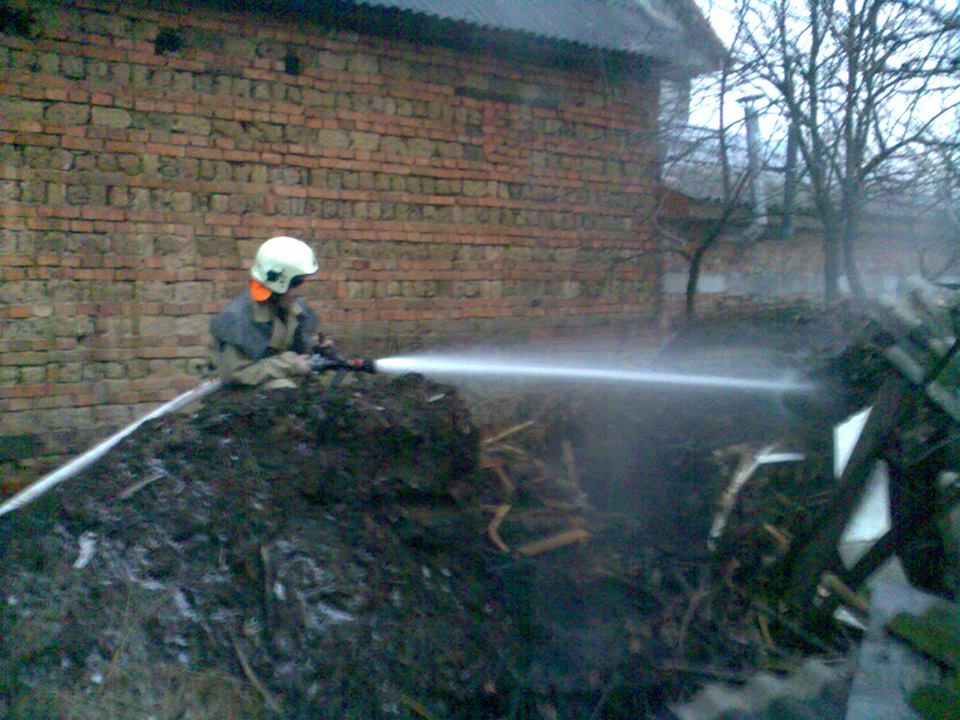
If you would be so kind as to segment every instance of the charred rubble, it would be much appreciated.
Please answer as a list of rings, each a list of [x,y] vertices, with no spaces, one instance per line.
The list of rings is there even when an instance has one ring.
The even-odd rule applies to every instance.
[[[812,529],[837,492],[829,469],[829,427],[875,391],[890,369],[875,346],[820,314],[794,311],[735,323],[769,363],[824,382],[830,392],[803,401],[760,394],[548,387],[476,410],[459,389],[412,375],[391,379],[373,375],[348,385],[268,392],[223,390],[184,412],[148,422],[92,467],[0,522],[0,717],[125,718],[131,709],[159,718],[603,718],[672,717],[670,707],[713,679],[742,683],[758,670],[787,670],[812,653],[839,661],[857,638],[856,632],[807,626],[771,599],[777,574],[770,568]],[[769,471],[742,491],[716,544],[708,548],[710,524],[739,461],[769,444],[786,439],[804,453],[804,461]],[[681,334],[663,358],[680,370],[687,357],[725,357],[706,352],[715,323]]]

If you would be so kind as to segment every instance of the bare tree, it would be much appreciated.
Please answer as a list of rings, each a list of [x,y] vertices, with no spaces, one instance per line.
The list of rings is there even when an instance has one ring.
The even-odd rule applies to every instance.
[[[845,273],[854,295],[864,293],[855,264],[855,246],[862,219],[862,208],[875,190],[895,188],[912,149],[920,146],[948,148],[957,144],[956,123],[949,122],[960,101],[960,51],[957,39],[960,11],[935,0],[738,0],[737,15],[748,66],[776,104],[787,125],[792,128],[812,198],[813,209],[824,229],[824,300],[829,304],[839,298],[841,273]]]
[[[771,158],[778,150],[780,143],[760,140],[757,118],[768,108],[756,106],[768,101],[760,96],[744,97],[753,91],[748,85],[749,69],[731,53],[718,75],[700,81],[695,96],[698,103],[715,109],[711,125],[695,127],[680,123],[663,122],[659,129],[659,143],[666,149],[661,155],[662,191],[650,214],[656,242],[653,252],[680,257],[686,265],[685,316],[688,321],[695,317],[700,278],[707,255],[723,239],[735,236],[751,237],[757,234],[768,214],[766,198],[762,190],[761,174],[771,168]],[[677,194],[699,209],[677,219],[670,207],[670,202]],[[731,97],[743,103],[743,112],[730,116]],[[742,34],[738,30],[733,41],[734,48],[739,44]]]
[[[937,247],[923,247],[921,257],[921,272],[929,281],[957,286],[957,274],[960,269],[960,146],[943,146],[930,149],[920,155],[915,164],[917,171],[915,181],[917,185],[926,188],[925,196],[929,199],[928,214],[936,219],[945,230],[946,242]],[[957,120],[958,134],[960,136],[960,116]]]

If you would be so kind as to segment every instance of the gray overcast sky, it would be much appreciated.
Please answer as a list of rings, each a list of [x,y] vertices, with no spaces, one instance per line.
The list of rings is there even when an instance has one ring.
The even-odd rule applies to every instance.
[[[731,19],[731,15],[726,9],[731,5],[730,0],[695,0],[698,5],[711,24],[714,30],[724,44],[728,46],[732,40],[733,36],[733,29],[734,25]]]
[[[737,0],[694,0],[705,16],[722,42],[729,47],[734,37],[736,26],[733,9],[737,6]],[[691,108],[691,124],[716,126],[716,112],[717,102],[701,95],[699,99],[695,98]],[[764,89],[758,85],[755,91],[747,89],[733,94],[726,104],[727,118],[736,118],[742,116],[742,109],[736,102],[737,98],[758,91],[763,93]],[[956,95],[945,95],[933,93],[930,98],[929,111],[932,115],[938,112],[943,102],[951,103],[956,101]],[[761,117],[761,133],[767,137],[776,137],[778,133],[778,121],[771,116]],[[957,0],[933,0],[933,5],[947,11],[955,7]],[[957,119],[952,116],[943,117],[944,127],[949,128]],[[763,2],[768,0],[757,0]]]

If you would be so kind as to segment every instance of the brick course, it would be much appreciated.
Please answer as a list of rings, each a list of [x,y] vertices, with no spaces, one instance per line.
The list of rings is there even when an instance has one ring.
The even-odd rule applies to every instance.
[[[306,23],[200,9],[187,15],[156,11],[148,3],[72,1],[37,5],[38,33],[29,38],[0,35],[0,471],[39,471],[38,456],[77,451],[96,433],[129,420],[199,382],[209,317],[244,286],[249,261],[260,241],[274,234],[296,234],[316,247],[322,270],[303,291],[323,319],[323,327],[348,350],[370,354],[470,339],[521,339],[590,328],[647,327],[659,308],[658,262],[622,264],[609,276],[610,260],[648,247],[654,152],[643,139],[655,114],[657,84],[644,73],[605,74],[592,67],[562,69],[523,58],[417,45]],[[152,41],[163,28],[177,30],[184,42],[178,52],[157,54]],[[301,59],[300,75],[285,73],[284,56],[292,51]]]

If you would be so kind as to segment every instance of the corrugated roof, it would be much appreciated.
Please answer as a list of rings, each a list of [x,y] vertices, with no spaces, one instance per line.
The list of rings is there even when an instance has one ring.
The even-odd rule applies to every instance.
[[[666,63],[682,75],[693,75],[717,69],[726,51],[692,0],[357,0],[357,4],[409,12],[496,30],[527,33],[556,41],[563,41],[655,59]]]

